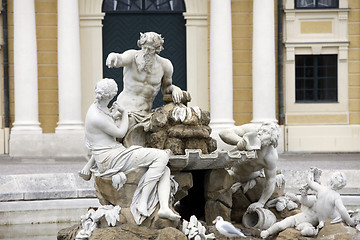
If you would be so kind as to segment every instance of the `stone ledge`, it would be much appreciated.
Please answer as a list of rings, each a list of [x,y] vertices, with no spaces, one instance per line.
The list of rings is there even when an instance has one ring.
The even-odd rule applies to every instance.
[[[94,190],[94,181],[92,180],[87,182],[82,179],[75,173],[57,173],[55,174],[34,174],[12,175],[0,175],[0,202],[5,201],[33,200],[48,199],[61,199],[82,198],[95,197]]]
[[[86,213],[89,207],[99,207],[100,205],[97,199],[93,198],[87,198],[85,199],[76,199],[54,200],[26,201],[0,202],[0,225],[20,224],[43,223],[55,223],[80,221],[80,217]]]
[[[201,170],[212,169],[227,168],[232,166],[236,162],[242,162],[246,160],[246,156],[252,153],[251,151],[244,151],[232,153],[225,151],[216,151],[210,154],[202,154],[202,151],[198,149],[186,149],[184,155],[170,155],[169,166],[171,170]]]

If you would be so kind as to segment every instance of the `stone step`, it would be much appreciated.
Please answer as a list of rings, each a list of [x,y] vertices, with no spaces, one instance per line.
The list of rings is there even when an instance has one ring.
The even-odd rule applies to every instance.
[[[8,175],[0,175],[0,202],[7,201],[35,200],[48,199],[63,199],[86,198],[95,197],[94,190],[94,183],[93,179],[89,181],[85,181],[76,174],[74,173],[51,173],[47,174],[30,174]]]
[[[4,225],[23,224],[31,224],[54,223],[79,222],[81,216],[87,213],[89,207],[100,207],[99,201],[95,198],[84,198],[82,199],[73,199],[51,200],[27,201],[0,202],[0,226]]]

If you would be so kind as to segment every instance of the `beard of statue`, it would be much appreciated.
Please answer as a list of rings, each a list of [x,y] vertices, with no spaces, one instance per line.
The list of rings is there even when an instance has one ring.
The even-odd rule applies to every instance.
[[[144,71],[149,73],[151,72],[151,68],[153,63],[153,57],[148,53],[141,51],[136,55],[135,60],[137,67],[137,68],[139,72]]]

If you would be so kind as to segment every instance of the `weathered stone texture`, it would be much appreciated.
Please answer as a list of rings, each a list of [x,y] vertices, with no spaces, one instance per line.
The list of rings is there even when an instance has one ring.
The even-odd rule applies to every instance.
[[[185,149],[201,149],[203,154],[207,154],[216,150],[216,141],[210,137],[211,129],[208,125],[210,122],[210,113],[207,111],[195,110],[184,105],[176,105],[172,103],[168,103],[168,104],[156,110],[151,117],[149,132],[146,133],[146,146],[161,149],[169,149],[176,155],[185,155]],[[173,111],[182,114],[173,114]]]
[[[129,223],[135,224],[130,208],[133,196],[136,189],[139,181],[141,177],[145,174],[146,170],[145,168],[139,168],[126,174],[127,178],[127,181],[124,185],[119,191],[112,187],[112,177],[95,177],[95,184],[96,194],[99,200],[102,205],[106,205],[110,204],[115,206],[118,205],[122,208],[120,212],[120,220],[118,224],[122,224]],[[174,180],[179,184],[177,192],[174,197],[174,202],[181,200],[184,197],[188,195],[188,191],[193,185],[192,174],[188,172],[173,172],[172,175],[174,175]],[[180,222],[175,222],[165,219],[161,219],[157,216],[158,208],[156,208],[152,215],[145,220],[140,226],[144,226],[154,228],[177,227]],[[108,226],[104,219],[101,222],[100,226]]]
[[[78,231],[81,229],[81,225],[79,224],[77,224],[70,227],[62,229],[58,232],[57,236],[57,240],[74,240],[76,236]]]
[[[356,239],[360,239],[360,234],[355,228],[351,227],[348,226],[343,223],[330,224],[331,220],[328,220],[325,224],[325,225],[319,232],[317,238],[322,240],[339,239],[343,240],[352,239],[350,240]]]
[[[101,228],[95,229],[92,235],[88,240],[111,240],[115,239],[124,240],[165,240],[169,239],[180,240],[186,240],[186,236],[182,232],[175,228],[169,227],[159,230],[151,229],[130,224],[126,224],[119,227],[113,227]]]
[[[147,170],[144,168],[139,168],[126,174],[127,180],[126,184],[118,191],[112,186],[112,177],[95,177],[95,187],[96,191],[95,193],[99,200],[102,205],[106,205],[111,204],[115,206],[118,205],[122,207],[122,208],[129,207],[132,201],[133,194],[137,187],[138,183],[140,179]]]
[[[205,220],[208,225],[210,225],[214,219],[218,216],[222,216],[226,221],[230,221],[231,215],[231,209],[226,206],[222,203],[221,202],[212,200],[208,200],[205,205]]]
[[[146,135],[146,140],[147,142],[151,142],[154,148],[163,149],[167,147],[165,147],[165,143],[167,140],[167,135],[165,131],[164,130],[160,130],[160,131],[149,134]],[[166,148],[169,149],[171,148]]]
[[[204,192],[206,201],[205,208],[205,219],[207,224],[211,224],[212,221],[218,216],[222,216],[226,220],[230,220],[231,216],[232,198],[232,194],[230,189],[232,185],[232,178],[225,169],[213,169],[215,170],[210,170],[205,174],[204,185]]]
[[[188,195],[188,190],[193,187],[193,181],[192,174],[189,172],[173,172],[170,174],[174,175],[174,179],[179,185],[178,190],[175,195],[174,198],[174,202],[176,202]]]
[[[177,155],[181,155],[185,154],[185,149],[184,144],[182,140],[177,138],[168,138],[166,141],[165,145],[165,149],[169,149],[171,150],[173,154]]]

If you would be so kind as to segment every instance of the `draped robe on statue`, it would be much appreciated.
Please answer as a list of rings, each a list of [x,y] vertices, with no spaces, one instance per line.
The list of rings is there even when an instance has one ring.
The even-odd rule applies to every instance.
[[[125,148],[121,143],[117,143],[112,146],[94,146],[87,142],[87,147],[91,152],[96,162],[96,166],[90,170],[98,177],[110,177],[122,172],[127,173],[137,168],[145,167],[148,168],[162,169],[164,168],[159,168],[155,162],[159,156],[165,151],[153,148],[146,148],[139,146],[130,146],[129,148]],[[156,206],[159,201],[157,192],[158,190],[158,181],[164,173],[164,170],[159,170],[156,174],[149,176],[145,173],[140,180],[137,188],[134,194],[130,208],[133,216],[137,224],[141,224],[147,217],[140,215],[136,208],[142,193],[142,189],[152,181],[156,181],[157,182],[150,194],[147,203],[147,208],[150,215],[154,212]],[[176,192],[177,188],[177,183],[172,179],[172,190]]]

